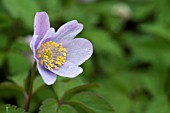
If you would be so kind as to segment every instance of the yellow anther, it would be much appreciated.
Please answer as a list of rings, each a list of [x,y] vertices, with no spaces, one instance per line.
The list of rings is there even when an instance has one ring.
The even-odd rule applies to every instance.
[[[44,55],[44,58],[48,60],[49,59],[47,55]]]
[[[49,66],[51,67],[55,67],[53,66],[55,65],[50,63]]]
[[[51,63],[55,61],[53,60],[48,61]]]
[[[56,69],[57,69],[64,64],[66,60],[67,52],[66,48],[63,47],[61,42],[59,45],[58,43],[51,41],[47,41],[49,42],[46,42],[42,44],[41,44],[40,48],[37,52],[37,57],[40,61],[40,62],[41,65],[45,65],[47,69],[51,70]]]
[[[54,70],[50,67],[48,67],[49,70]]]
[[[55,69],[58,69],[60,67],[54,66]]]
[[[66,48],[63,48],[63,51],[66,52],[67,52]]]
[[[38,53],[37,58],[41,58],[41,55],[39,54]]]
[[[40,64],[42,65],[44,61],[42,60],[40,60]]]
[[[49,67],[49,64],[45,63],[46,66]]]
[[[55,59],[58,61],[61,59],[58,57]]]
[[[58,61],[56,61],[55,64],[58,64]]]

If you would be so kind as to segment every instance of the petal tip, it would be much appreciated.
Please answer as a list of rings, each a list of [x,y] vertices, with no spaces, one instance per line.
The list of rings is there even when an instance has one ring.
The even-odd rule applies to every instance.
[[[72,78],[76,77],[82,73],[83,71],[84,70],[80,67],[77,68],[79,68],[79,72],[73,76],[68,76],[70,77],[66,76],[64,77]]]
[[[46,82],[44,81],[46,85],[52,85],[56,82],[55,81],[51,82]]]
[[[54,84],[55,80],[56,82],[57,76],[57,75],[46,69],[42,66],[39,64],[37,64],[38,70],[45,84],[50,85]]]
[[[74,39],[70,44],[67,45],[68,54],[67,52],[67,60],[77,65],[81,65],[83,63],[91,57],[93,53],[93,47],[92,43],[88,40],[83,38],[78,38]]]
[[[36,15],[47,15],[47,13],[45,12],[36,12]]]

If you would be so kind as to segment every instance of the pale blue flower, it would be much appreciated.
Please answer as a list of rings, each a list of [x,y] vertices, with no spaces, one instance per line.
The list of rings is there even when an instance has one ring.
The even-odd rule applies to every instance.
[[[77,34],[81,32],[83,28],[83,25],[79,23],[75,20],[69,22],[63,25],[55,32],[55,28],[50,28],[50,25],[49,18],[46,12],[39,12],[35,14],[34,27],[34,34],[32,39],[30,43],[30,46],[33,52],[33,56],[37,64],[38,70],[44,82],[49,85],[53,84],[56,80],[58,75],[59,76],[60,76],[72,78],[78,76],[84,70],[78,65],[80,65],[84,62],[89,58],[90,58],[93,52],[93,47],[90,41],[86,39],[82,38],[75,38]]]

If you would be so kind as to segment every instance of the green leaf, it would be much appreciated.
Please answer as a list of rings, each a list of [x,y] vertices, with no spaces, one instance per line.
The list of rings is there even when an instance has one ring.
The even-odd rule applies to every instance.
[[[40,11],[40,9],[34,0],[14,0],[16,1],[12,0],[3,0],[3,4],[6,8],[11,14],[14,18],[19,18],[23,20],[24,22],[28,27],[33,29],[32,24],[33,26],[33,20],[34,16],[37,11]]]
[[[37,3],[41,6],[42,10],[46,11],[47,12],[49,16],[51,21],[55,21],[61,19],[61,17],[60,17],[63,13],[63,8],[60,0],[46,0],[44,1],[40,0],[36,0]]]
[[[67,102],[67,104],[69,104],[73,107],[80,113],[95,113],[93,111],[84,105],[79,103],[80,102]]]
[[[163,96],[159,96],[159,97],[152,100],[149,105],[146,113],[169,113],[170,110],[169,105],[168,98],[166,96],[162,95]]]
[[[67,79],[60,77],[58,77],[58,81],[54,83],[56,84],[53,85],[53,88],[55,92],[59,97],[59,98],[67,91],[71,89],[80,85],[86,84],[82,81],[82,78],[81,77],[77,77],[72,79]]]
[[[35,92],[33,92],[32,100],[30,104],[30,111],[33,111],[31,112],[36,111],[34,110],[40,107],[40,103],[41,103],[45,100],[49,98],[57,98],[51,87],[52,86],[45,85],[40,86],[38,89],[35,89]]]
[[[25,112],[24,111],[22,108],[17,108],[16,106],[7,104],[8,105],[4,105],[0,106],[0,113],[27,113]]]
[[[43,81],[41,76],[39,75],[35,77],[37,78],[34,79],[33,89],[33,93],[34,93],[40,88],[44,85],[45,85]]]
[[[8,100],[10,100],[10,102],[13,102],[17,104],[19,106],[23,106],[24,104],[24,102],[25,98],[23,93],[26,91],[21,87],[20,87],[15,84],[10,83],[8,82],[4,82],[6,83],[1,83],[0,86],[0,93],[1,91],[0,96],[1,100],[2,98],[1,102],[3,102],[3,104],[9,103],[9,101],[5,101]],[[1,111],[0,109],[0,113],[2,113]]]
[[[68,103],[67,104],[67,105],[71,105],[78,113],[92,113],[92,111],[83,105],[76,102],[70,102]]]
[[[62,101],[67,101],[68,100],[73,96],[78,93],[85,91],[89,91],[90,89],[98,87],[96,84],[88,84],[84,85],[81,85],[71,89],[65,92],[63,96],[62,97]]]
[[[92,113],[114,113],[114,110],[113,109],[107,101],[106,101],[101,97],[93,93],[89,92],[81,92],[83,93],[79,93],[75,95],[73,95],[75,96],[71,98],[70,102],[74,102],[72,103],[76,102],[79,103],[79,104],[84,106],[93,111]]]
[[[25,81],[28,75],[28,73],[26,71],[25,73],[21,73],[14,75],[11,77],[9,78],[13,81],[19,86],[24,88],[25,84]]]
[[[154,63],[158,61],[158,59],[162,59],[161,60],[166,62],[169,66],[170,63],[169,62],[170,53],[169,48],[170,50],[170,44],[165,40],[164,39],[164,38],[155,37],[146,35],[135,35],[131,33],[127,33],[127,32],[123,35],[126,35],[124,39],[128,42],[132,49],[133,50],[131,50],[134,55],[133,57],[138,58],[139,58],[145,61]]]
[[[56,98],[56,101],[58,99],[51,86],[45,85],[41,86],[43,87],[37,88],[39,89],[35,92],[34,93],[33,99],[34,97],[36,102],[38,100],[41,101],[42,101],[48,98]]]
[[[136,3],[137,4],[132,4],[130,8],[132,8],[133,13],[132,18],[135,20],[139,20],[137,21],[141,20],[140,21],[145,19],[146,18],[151,15],[155,8],[154,4],[148,4],[150,3],[146,4]],[[150,2],[149,0],[148,2]]]
[[[104,54],[105,53],[113,54],[121,56],[122,55],[122,51],[120,47],[117,42],[113,39],[112,39],[111,35],[107,32],[106,31],[97,29],[98,30],[94,29],[96,30],[93,29],[88,30],[85,34],[85,37],[88,37],[92,42],[94,46],[94,49],[96,52],[101,54],[101,52],[102,50]]]
[[[0,52],[0,68],[3,64],[5,59],[5,53]]]
[[[168,27],[164,26],[161,24],[143,24],[138,27],[143,31],[143,32],[151,34],[157,37],[163,38],[164,39],[169,42],[170,42],[170,36],[169,31],[170,29]]]
[[[13,19],[11,18],[10,17],[7,13],[1,10],[0,13],[1,13],[0,18],[0,30],[7,29],[5,28],[10,28],[14,23]],[[3,43],[2,44],[3,46]]]
[[[14,74],[23,73],[28,72],[29,69],[29,65],[28,60],[24,57],[25,56],[21,54],[16,52],[9,52],[7,55],[8,62],[10,70],[11,73]]]
[[[69,105],[64,104],[60,106],[57,113],[79,113],[81,112],[77,112],[73,107]]]
[[[110,33],[103,30],[97,29],[89,29],[84,35],[89,38],[89,39],[92,43],[94,47],[94,56],[96,61],[97,59],[96,63],[97,67],[96,65],[95,68],[101,68],[99,69],[95,69],[99,71],[99,75],[100,73],[109,74],[114,74],[112,73],[122,68],[124,61],[123,57],[123,53],[120,47],[116,41],[112,38]]]
[[[30,52],[31,55],[30,48],[30,47],[28,43],[24,42],[25,41],[24,38],[20,38],[18,42],[17,40],[16,42],[12,44],[11,49],[14,50],[19,50],[23,52],[23,53]]]
[[[83,70],[83,74],[85,78],[87,77],[91,77],[91,75],[92,75],[95,68],[93,64],[93,60],[91,59],[87,60],[82,66],[84,67],[82,68],[86,70]]]
[[[0,43],[0,48],[5,48],[7,46],[8,38],[7,36],[1,34],[0,36],[0,40],[1,44]]]
[[[72,7],[71,4],[69,4],[71,6],[67,7],[66,7],[62,10],[66,10],[64,11],[63,12],[63,18],[65,21],[69,21],[75,19],[76,19],[81,22],[87,27],[85,28],[89,28],[93,25],[96,24],[99,20],[99,14],[94,11],[94,5],[92,4],[87,5],[81,4],[75,5],[77,4],[72,4]],[[88,15],[85,14],[89,13],[88,14]],[[90,9],[90,13],[89,11]],[[88,19],[89,18],[91,19]]]
[[[40,107],[40,109],[39,113],[56,113],[57,109],[57,101],[54,99],[48,99],[44,101]]]
[[[16,93],[16,91],[23,92],[25,90],[21,87],[16,85],[9,82],[3,82],[5,83],[1,83],[0,86],[0,90],[1,90],[5,89],[7,92],[7,89],[15,90]],[[4,93],[6,92],[1,92],[1,94]],[[9,95],[10,95],[10,94],[9,93]]]
[[[59,108],[58,105],[58,104],[56,100],[54,99],[46,99],[42,104],[40,107],[40,109],[39,113],[78,113],[72,106],[65,104],[61,104]]]
[[[0,49],[3,49],[1,50],[0,51],[0,68],[2,66],[5,60],[6,54],[6,49],[8,48],[4,48],[7,46],[8,41],[8,37],[4,35],[1,34],[0,36],[0,40],[1,44],[0,45]]]
[[[114,109],[116,112],[117,113],[129,113],[131,110],[132,105],[131,98],[129,98],[129,93],[130,95],[131,91],[135,89],[135,90],[139,87],[140,81],[138,81],[142,78],[138,77],[140,76],[136,77],[137,74],[134,74],[129,72],[125,72],[125,69],[123,72],[114,74],[116,75],[111,75],[107,78],[103,78],[96,82],[99,84],[100,88],[98,88],[94,89],[96,94],[98,94],[102,96],[102,97],[106,99]],[[114,89],[113,87],[114,85]],[[120,76],[117,76],[118,75]]]
[[[158,68],[156,71],[156,69],[148,75],[146,77],[146,75],[141,78],[142,83],[144,88],[146,89],[151,93],[153,97],[159,97],[159,96],[164,94],[165,90],[164,92],[164,87],[166,86],[164,86],[166,78],[165,79],[164,74],[162,70],[161,69],[161,74],[160,71],[160,66],[158,71]],[[157,64],[160,65],[160,64],[161,63]]]

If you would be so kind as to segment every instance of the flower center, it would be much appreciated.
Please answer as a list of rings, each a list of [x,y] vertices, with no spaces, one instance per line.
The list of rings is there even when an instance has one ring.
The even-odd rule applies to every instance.
[[[37,58],[39,59],[40,63],[40,64],[45,66],[50,70],[57,69],[65,63],[66,59],[67,50],[62,45],[62,43],[58,44],[58,43],[51,41],[47,41],[49,42],[46,42],[42,44],[41,44],[40,48],[37,52]]]

